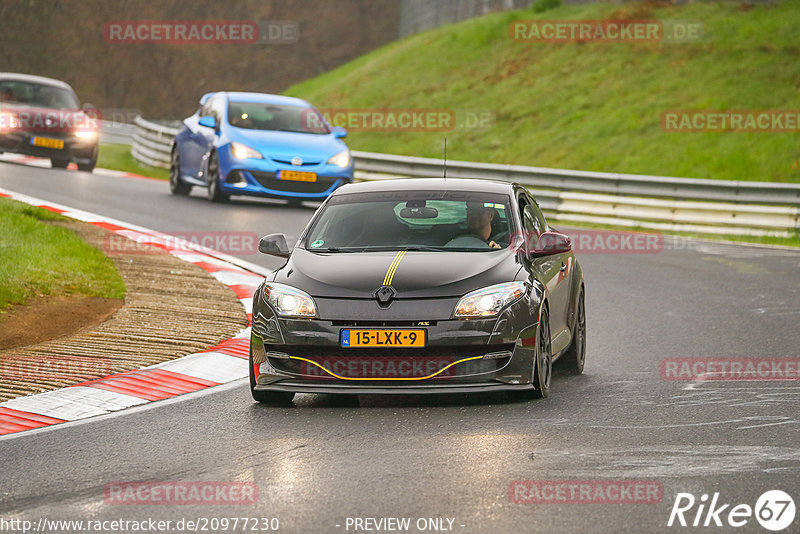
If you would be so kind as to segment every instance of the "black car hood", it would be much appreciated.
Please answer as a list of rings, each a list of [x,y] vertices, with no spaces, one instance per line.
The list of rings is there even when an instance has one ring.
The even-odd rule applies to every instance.
[[[397,292],[397,299],[459,297],[473,290],[498,283],[513,281],[520,267],[513,252],[507,249],[489,252],[435,252],[409,251],[401,258],[390,283]],[[398,256],[398,251],[359,253],[318,253],[299,248],[294,250],[288,263],[276,272],[275,281],[302,289],[314,297],[357,298],[372,299],[375,291],[383,285],[394,259]]]

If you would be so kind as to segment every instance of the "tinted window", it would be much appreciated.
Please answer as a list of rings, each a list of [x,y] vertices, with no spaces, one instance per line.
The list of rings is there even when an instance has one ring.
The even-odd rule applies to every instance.
[[[317,134],[326,134],[330,133],[328,126],[321,114],[315,109],[311,107],[266,104],[254,102],[230,102],[228,109],[228,120],[231,125],[239,128],[282,131]]]
[[[305,247],[310,250],[327,251],[331,248],[362,251],[410,248],[417,247],[441,251],[490,251],[492,241],[502,248],[508,247],[509,238],[508,197],[496,194],[431,192],[391,192],[374,194],[342,195],[332,198],[319,215],[305,241]]]
[[[60,109],[78,109],[79,105],[74,93],[66,89],[50,85],[11,80],[0,80],[0,102],[22,104],[37,107]]]

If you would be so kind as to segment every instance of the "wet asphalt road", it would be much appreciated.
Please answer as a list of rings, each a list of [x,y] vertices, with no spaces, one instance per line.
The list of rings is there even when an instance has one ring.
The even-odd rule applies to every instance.
[[[300,394],[290,407],[265,407],[253,404],[245,381],[107,416],[0,439],[0,515],[1,519],[171,520],[173,527],[180,518],[278,518],[281,532],[357,532],[347,518],[411,518],[410,532],[451,530],[459,533],[564,532],[672,532],[701,530],[666,526],[677,493],[719,494],[718,503],[754,505],[764,491],[781,488],[800,506],[800,388],[797,381],[683,382],[663,380],[658,369],[666,357],[800,357],[800,252],[755,247],[668,240],[663,251],[651,254],[579,254],[586,281],[588,344],[586,372],[580,377],[556,375],[550,399],[511,403],[502,395],[459,396],[343,397]],[[219,231],[287,232],[292,243],[314,211],[261,201],[234,201],[229,205],[211,205],[197,190],[191,198],[171,197],[165,182],[102,176],[0,163],[0,187],[166,232]],[[104,487],[119,481],[243,481],[258,485],[256,505],[119,506],[104,501]],[[646,481],[663,487],[661,502],[626,504],[518,504],[508,489],[515,480]],[[279,263],[265,256],[249,253],[242,258],[272,269]],[[754,517],[736,532],[766,532]],[[785,532],[800,532],[799,514]],[[703,529],[712,532],[732,531],[728,525]],[[685,514],[690,523],[698,510],[696,505]],[[417,519],[446,518],[441,525]]]

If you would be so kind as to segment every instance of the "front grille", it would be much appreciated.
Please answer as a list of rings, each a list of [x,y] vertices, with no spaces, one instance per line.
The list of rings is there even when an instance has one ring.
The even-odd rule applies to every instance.
[[[300,166],[312,166],[320,164],[322,160],[308,161],[304,160]],[[284,159],[270,158],[274,161],[282,164],[295,166],[290,159],[286,160]]]
[[[310,193],[321,193],[329,189],[339,178],[318,176],[316,182],[305,182],[286,180],[281,180],[276,178],[276,173],[272,172],[250,171],[250,173],[257,182],[263,187],[274,190],[287,192]]]
[[[281,358],[268,358],[270,365],[282,372],[311,380],[338,380],[317,365],[322,366],[345,378],[371,378],[416,379],[433,374],[456,361],[502,350],[513,350],[513,345],[495,345],[382,349],[366,348],[344,349],[336,347],[275,346],[274,350],[311,361]],[[477,359],[455,364],[432,378],[439,381],[494,372],[505,367],[510,358],[485,360]]]

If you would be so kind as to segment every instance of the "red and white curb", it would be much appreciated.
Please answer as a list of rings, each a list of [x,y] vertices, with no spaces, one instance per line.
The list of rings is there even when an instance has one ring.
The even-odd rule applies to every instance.
[[[54,391],[12,399],[0,404],[0,435],[9,434],[110,413],[115,411],[204,389],[247,377],[249,373],[248,365],[250,326],[233,337],[205,351],[141,369],[111,375]],[[176,243],[164,234],[98,215],[20,194],[0,188],[0,197],[13,199],[101,227],[112,232],[161,248],[178,258],[201,267],[236,293],[251,324],[253,292],[270,271],[202,247],[175,247]]]

